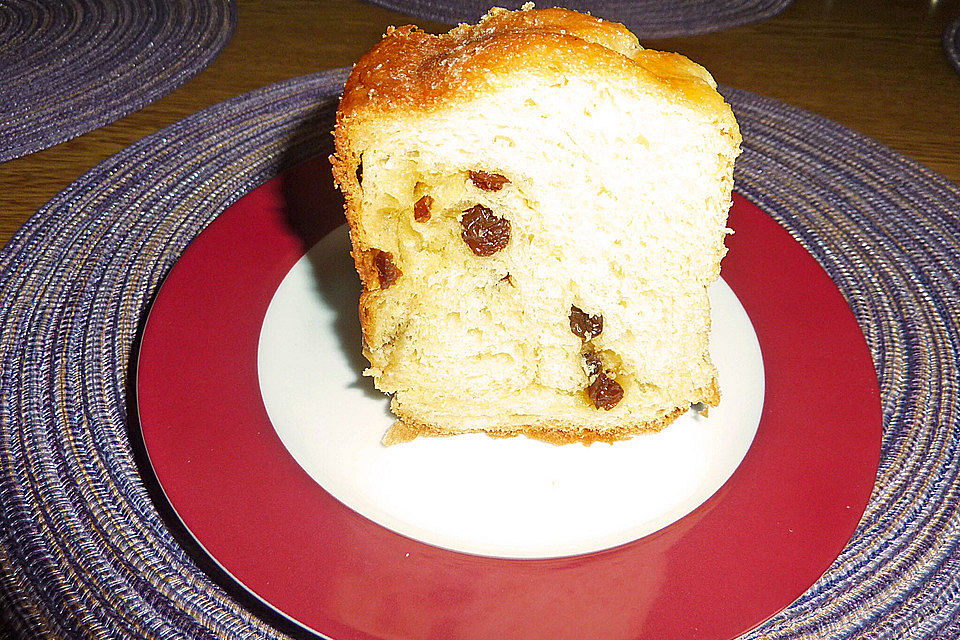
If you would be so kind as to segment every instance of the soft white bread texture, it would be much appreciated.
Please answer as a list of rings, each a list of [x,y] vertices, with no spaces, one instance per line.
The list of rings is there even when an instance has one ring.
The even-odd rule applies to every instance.
[[[718,277],[740,134],[733,115],[707,71],[680,55],[645,50],[624,26],[562,9],[507,11],[495,8],[476,25],[462,25],[443,35],[429,35],[409,26],[392,30],[357,63],[347,83],[336,119],[334,176],[344,195],[356,266],[364,287],[360,301],[365,353],[377,388],[393,395],[392,410],[400,419],[384,440],[389,443],[414,437],[482,431],[495,435],[527,435],[557,442],[613,440],[664,427],[696,403],[714,407],[719,401],[717,375],[708,353],[710,313],[706,287]]]

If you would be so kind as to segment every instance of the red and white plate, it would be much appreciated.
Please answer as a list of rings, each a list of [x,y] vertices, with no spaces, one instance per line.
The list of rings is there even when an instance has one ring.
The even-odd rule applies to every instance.
[[[862,333],[842,296],[815,260],[773,220],[746,200],[735,196],[721,282],[713,288],[712,354],[719,371],[723,401],[706,419],[689,414],[662,432],[610,445],[557,447],[521,438],[497,440],[478,435],[415,441],[387,448],[379,441],[391,421],[386,399],[363,377],[356,306],[359,285],[349,257],[341,207],[324,160],[315,160],[289,170],[244,197],[215,220],[191,245],[163,283],[143,334],[137,373],[138,410],[144,441],[159,483],[182,522],[212,558],[248,590],[293,621],[336,640],[395,638],[689,638],[729,640],[792,603],[826,571],[850,538],[871,494],[880,455],[881,415],[876,375]]]

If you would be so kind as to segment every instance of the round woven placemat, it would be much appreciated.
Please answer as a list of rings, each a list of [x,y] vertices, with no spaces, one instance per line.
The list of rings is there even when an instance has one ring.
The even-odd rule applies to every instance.
[[[93,169],[44,206],[0,253],[0,425],[0,614],[17,638],[281,638],[298,630],[248,597],[202,555],[151,486],[136,425],[130,375],[140,329],[159,284],[192,239],[221,211],[263,181],[304,158],[329,153],[335,98],[347,73],[343,70],[291,80],[218,104],[135,144]],[[881,388],[885,429],[877,485],[857,532],[833,566],[801,599],[746,636],[750,638],[956,638],[960,633],[960,515],[958,511],[960,460],[960,304],[960,188],[871,140],[817,116],[750,93],[727,89],[744,134],[744,152],[737,164],[736,188],[786,227],[824,266],[852,306],[872,351]],[[771,301],[790,292],[771,292]]]
[[[0,9],[0,162],[50,147],[118,119],[154,101],[190,80],[209,64],[232,37],[237,19],[235,0],[1,0]]]
[[[960,74],[960,17],[948,25],[944,31],[942,39],[945,54],[956,71]]]
[[[623,23],[641,39],[682,36],[711,32],[765,20],[783,11],[793,0],[565,0],[563,8],[589,13],[607,20]],[[450,24],[474,23],[494,5],[510,9],[518,9],[528,0],[516,0],[492,3],[488,0],[459,0],[452,2],[437,0],[365,0],[371,3],[419,19]],[[541,1],[538,6],[546,7],[555,5]]]

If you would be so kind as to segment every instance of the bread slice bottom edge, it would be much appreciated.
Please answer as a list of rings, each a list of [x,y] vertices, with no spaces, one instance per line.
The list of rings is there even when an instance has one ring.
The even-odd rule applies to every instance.
[[[685,406],[679,406],[652,420],[627,422],[616,427],[603,429],[585,428],[573,421],[543,418],[532,424],[505,427],[494,425],[483,428],[458,429],[425,422],[409,414],[401,408],[394,406],[393,410],[399,417],[383,437],[382,443],[387,446],[411,441],[419,437],[435,437],[457,435],[469,433],[484,433],[493,438],[504,438],[524,436],[557,445],[577,443],[588,445],[598,442],[610,443],[631,438],[635,435],[660,431],[675,421],[690,409],[690,405],[699,403],[704,408],[699,412],[706,416],[708,407],[717,407],[721,396],[715,377],[708,386],[698,389],[695,395],[698,399]]]

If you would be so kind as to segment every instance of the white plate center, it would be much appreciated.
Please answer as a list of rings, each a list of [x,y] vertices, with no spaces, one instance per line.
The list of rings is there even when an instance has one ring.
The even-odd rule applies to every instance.
[[[386,448],[379,442],[393,421],[388,399],[360,374],[366,364],[360,352],[360,330],[357,313],[360,284],[351,260],[345,225],[324,238],[292,268],[276,292],[266,314],[260,336],[258,359],[261,391],[268,415],[282,442],[305,471],[342,503],[387,528],[430,544],[468,553],[521,558],[554,557],[594,551],[629,542],[666,526],[694,510],[721,487],[743,459],[756,433],[763,402],[764,380],[761,352],[750,320],[732,291],[722,281],[711,287],[712,317],[711,354],[719,371],[722,402],[704,418],[690,412],[663,431],[612,444],[556,446],[525,438],[494,439],[478,434],[441,438],[423,438]]]

